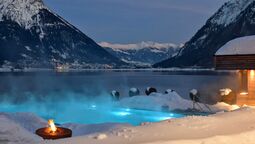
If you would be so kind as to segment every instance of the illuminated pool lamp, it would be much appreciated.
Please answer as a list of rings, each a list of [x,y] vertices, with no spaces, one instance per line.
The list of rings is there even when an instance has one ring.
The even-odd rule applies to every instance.
[[[155,120],[162,121],[168,120],[174,118],[170,116],[169,117],[165,116],[166,117],[161,116],[163,117],[159,117],[155,118]]]
[[[125,109],[126,112],[130,112],[132,110],[128,108]]]
[[[117,116],[126,116],[131,115],[131,113],[127,111],[121,111],[117,112],[112,113]]]
[[[97,109],[97,105],[93,104],[90,106],[90,109],[95,110]]]
[[[72,131],[69,129],[60,127],[56,127],[53,120],[49,120],[48,123],[49,126],[45,128],[41,128],[37,130],[36,131],[35,133],[39,136],[43,138],[44,139],[50,139],[52,140],[59,139],[72,137]]]
[[[175,116],[173,113],[171,113],[167,116],[156,116],[154,119],[157,121],[161,121],[168,120],[176,117]]]

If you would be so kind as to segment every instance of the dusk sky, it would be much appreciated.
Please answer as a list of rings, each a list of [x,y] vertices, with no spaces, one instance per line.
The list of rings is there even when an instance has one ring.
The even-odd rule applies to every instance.
[[[78,28],[90,37],[99,42],[104,41],[114,43],[135,43],[143,41],[168,42],[177,43],[183,43],[190,39],[212,14],[216,12],[219,7],[228,0],[45,0],[46,5]]]

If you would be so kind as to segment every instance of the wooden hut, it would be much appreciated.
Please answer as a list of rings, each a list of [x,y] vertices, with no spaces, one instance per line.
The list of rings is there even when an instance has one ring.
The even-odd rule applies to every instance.
[[[238,83],[239,87],[235,96],[236,102],[236,104],[241,105],[247,104],[248,105],[255,105],[255,51],[255,36],[246,36],[248,37],[243,37],[235,39],[229,42],[217,51],[215,55],[215,69],[218,70],[237,70],[238,72]]]

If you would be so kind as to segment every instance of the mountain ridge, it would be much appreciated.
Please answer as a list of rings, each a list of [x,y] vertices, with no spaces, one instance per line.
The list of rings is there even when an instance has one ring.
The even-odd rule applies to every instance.
[[[213,57],[217,50],[229,41],[239,37],[247,36],[255,34],[255,23],[253,22],[255,19],[254,9],[255,7],[255,0],[242,0],[244,1],[236,0],[231,0],[233,1],[226,2],[213,16],[209,18],[204,26],[189,40],[175,57],[165,60],[154,65],[154,67],[200,67],[213,68]]]
[[[0,60],[0,64],[3,65],[13,67],[17,66],[22,67],[49,67],[53,68],[57,65],[68,65],[73,68],[109,68],[118,67],[126,64],[109,53],[100,46],[97,43],[57,14],[48,9],[44,4],[42,0],[4,0],[2,1],[7,3],[0,3],[0,11],[4,11],[1,16],[0,23],[0,45],[1,49]]]
[[[105,42],[98,43],[104,48],[113,55],[114,55],[123,61],[130,64],[140,66],[150,66],[155,63],[163,60],[169,57],[171,57],[175,55],[183,45],[182,44],[178,45],[171,43],[161,43],[149,41],[146,42],[144,41],[139,43],[125,44],[116,44]]]

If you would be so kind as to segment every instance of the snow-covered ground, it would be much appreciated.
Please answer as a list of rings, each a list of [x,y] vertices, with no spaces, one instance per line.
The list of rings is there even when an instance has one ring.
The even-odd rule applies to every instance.
[[[236,106],[231,106],[224,103],[219,103],[210,107],[216,114],[208,116],[190,116],[179,119],[172,119],[156,123],[151,123],[145,122],[140,125],[135,127],[127,124],[115,124],[111,123],[105,124],[85,125],[77,124],[64,124],[63,126],[72,129],[74,134],[72,138],[52,141],[45,141],[33,134],[37,128],[48,126],[46,120],[42,119],[31,113],[0,113],[0,143],[31,144],[39,143],[56,144],[137,144],[185,144],[189,143],[194,144],[231,143],[246,143],[244,144],[254,143],[252,138],[255,133],[255,117],[250,116],[255,114],[255,109],[248,107],[244,107],[240,108]],[[144,108],[158,110],[162,105],[169,106],[170,110],[178,109],[182,108],[183,110],[192,108],[192,102],[181,98],[177,93],[169,91],[169,94],[153,94],[150,96],[140,96],[122,99],[118,104],[132,108]]]
[[[221,113],[214,115],[206,117],[187,117],[182,119],[178,119],[170,120],[152,124],[146,122],[143,126],[135,127],[124,127],[124,128],[108,132],[86,136],[62,140],[44,142],[51,144],[65,144],[69,143],[84,144],[82,143],[91,144],[156,144],[195,144],[224,144],[228,143],[237,144],[243,143],[248,144],[254,144],[253,137],[255,133],[255,118],[250,116],[255,114],[255,110],[250,108],[244,108],[237,111],[226,113]],[[101,139],[99,139],[100,136],[105,136]]]
[[[181,119],[174,119],[156,123],[145,123],[142,125],[136,127],[121,125],[111,129],[107,129],[97,132],[67,139],[52,141],[45,141],[35,135],[22,127],[19,123],[16,123],[1,114],[0,118],[0,142],[24,144],[44,143],[51,144],[68,144],[72,143],[79,144],[128,144],[199,144],[212,144],[216,143],[220,144],[227,143],[238,144],[242,143],[247,144],[254,144],[253,137],[255,133],[255,117],[250,116],[255,114],[255,109],[246,107],[232,112],[220,113],[209,116],[192,116]],[[104,129],[104,126],[92,127],[81,126],[77,125],[75,130],[80,126],[80,131],[87,131],[97,129]],[[75,129],[75,126],[71,127]]]

